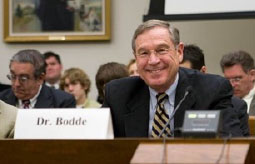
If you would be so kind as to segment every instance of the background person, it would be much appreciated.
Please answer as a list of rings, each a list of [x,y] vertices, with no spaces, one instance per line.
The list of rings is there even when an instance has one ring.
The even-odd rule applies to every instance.
[[[125,77],[128,77],[129,75],[127,68],[124,64],[122,64],[115,62],[111,62],[101,65],[100,66],[96,74],[96,78],[95,76],[96,81],[96,85],[98,92],[98,96],[97,101],[102,104],[104,99],[104,92],[106,83],[110,82],[111,80],[118,79]]]
[[[128,71],[130,76],[139,76],[139,74],[137,70],[136,60],[135,59],[131,59],[128,64],[127,67]]]
[[[199,47],[195,45],[189,44],[191,45],[185,45],[184,49],[183,60],[180,64],[181,67],[198,70],[199,71],[202,73],[206,73],[207,67],[206,69],[205,63],[203,50]],[[247,105],[244,101],[239,98],[235,96],[233,96],[232,99],[233,109],[236,113],[238,116],[240,123],[240,128],[242,131],[243,136],[249,136],[249,126],[248,121],[249,117],[247,113]],[[224,127],[224,122],[223,125]]]
[[[48,52],[44,53],[44,58],[46,63],[46,67],[45,84],[48,86],[57,89],[59,89],[59,84],[61,76],[61,73],[63,68],[60,57],[59,55],[53,52]]]
[[[247,112],[251,115],[255,115],[255,87],[254,89],[255,73],[254,60],[249,53],[240,50],[240,51],[231,52],[223,56],[220,62],[221,68],[224,74],[225,78],[227,78],[230,82],[234,90],[234,95],[244,100],[247,104],[248,108]]]
[[[92,100],[88,98],[88,94],[90,90],[91,82],[87,74],[82,70],[78,68],[70,68],[64,72],[64,74],[61,79],[60,84],[60,89],[61,89],[71,94],[75,97],[76,103],[76,108],[99,108],[101,105],[95,101]]]
[[[6,76],[11,82],[12,88],[4,91],[0,93],[0,99],[9,104],[15,106],[19,108],[75,108],[75,100],[73,96],[69,94],[59,90],[53,89],[45,85],[44,86],[45,68],[45,64],[43,56],[37,50],[27,49],[26,50],[22,50],[18,52],[14,55],[10,61],[9,70],[10,68],[10,74]]]

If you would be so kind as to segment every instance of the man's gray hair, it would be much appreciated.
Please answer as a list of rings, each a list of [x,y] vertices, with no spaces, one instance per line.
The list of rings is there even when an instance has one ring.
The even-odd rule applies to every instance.
[[[176,49],[180,42],[180,38],[179,31],[177,28],[170,26],[170,24],[168,22],[159,20],[149,20],[138,26],[138,27],[135,32],[132,39],[132,48],[134,53],[136,48],[135,45],[135,41],[139,35],[146,31],[156,27],[162,27],[168,29],[170,36],[171,41],[174,43]]]
[[[247,73],[251,70],[255,68],[254,65],[254,60],[249,53],[242,50],[237,51],[231,52],[223,56],[220,62],[221,68],[224,73],[225,66],[226,67],[230,67],[239,64],[242,66],[244,72]]]
[[[10,61],[10,63],[9,67],[10,67],[12,62],[27,63],[29,63],[33,65],[35,69],[34,73],[34,77],[37,78],[39,78],[44,72],[45,74],[45,62],[43,57],[39,51],[31,49],[25,49],[27,50],[22,50],[18,52],[14,55]]]

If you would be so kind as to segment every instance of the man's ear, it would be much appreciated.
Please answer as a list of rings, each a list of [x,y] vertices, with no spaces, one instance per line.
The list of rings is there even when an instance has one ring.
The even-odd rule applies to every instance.
[[[45,79],[45,73],[43,73],[39,76],[38,81],[41,85],[42,83],[43,85],[43,83]]]
[[[251,75],[251,79],[254,83],[255,81],[255,69],[251,69],[249,72],[250,77]]]
[[[183,59],[183,54],[184,46],[183,42],[180,42],[177,48],[177,51],[179,59],[179,63],[181,63]]]
[[[202,69],[201,67],[200,72],[207,74],[205,73],[207,73],[207,69],[206,66],[202,66]]]

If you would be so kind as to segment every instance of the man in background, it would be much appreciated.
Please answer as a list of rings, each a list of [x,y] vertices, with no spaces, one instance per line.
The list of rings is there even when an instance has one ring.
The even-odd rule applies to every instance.
[[[48,86],[57,89],[59,89],[59,85],[61,76],[61,73],[63,68],[60,57],[58,54],[51,52],[48,52],[44,53],[44,58],[46,63],[46,67],[45,84]]]
[[[223,56],[220,62],[221,68],[224,74],[225,78],[227,78],[230,82],[234,90],[234,95],[244,100],[247,104],[248,108],[247,112],[251,115],[255,115],[255,90],[254,86],[255,78],[255,73],[254,60],[248,52],[243,51],[239,50],[241,51],[237,51],[229,53]]]
[[[45,64],[43,56],[36,50],[26,49],[28,50],[22,50],[15,54],[10,61],[9,70],[10,68],[10,74],[6,76],[11,82],[12,88],[4,91],[0,93],[0,99],[9,104],[15,106],[19,108],[26,108],[24,109],[31,108],[75,108],[75,100],[73,96],[69,94],[59,90],[53,89],[45,85],[44,86],[45,68]]]
[[[183,60],[180,64],[181,67],[193,69],[197,70],[203,73],[206,73],[207,67],[206,69],[205,63],[204,54],[202,49],[201,48],[195,45],[191,44],[189,45],[185,45],[184,50],[184,55]],[[240,121],[240,127],[244,136],[249,136],[248,116],[247,111],[247,106],[245,102],[237,97],[233,96],[232,98],[233,108],[236,113],[237,114]]]

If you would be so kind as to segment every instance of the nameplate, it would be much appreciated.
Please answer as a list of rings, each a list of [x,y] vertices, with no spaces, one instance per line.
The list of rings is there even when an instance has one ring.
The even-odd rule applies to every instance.
[[[110,110],[109,108],[89,109],[72,109],[19,109],[18,111],[15,128],[14,138],[17,139],[114,139]]]

